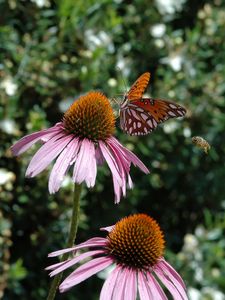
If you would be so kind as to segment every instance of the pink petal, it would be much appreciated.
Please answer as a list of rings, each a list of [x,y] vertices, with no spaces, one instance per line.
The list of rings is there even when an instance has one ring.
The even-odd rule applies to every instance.
[[[75,270],[75,271],[62,282],[59,288],[61,293],[66,291],[75,285],[81,282],[95,274],[106,268],[113,263],[113,260],[109,257],[100,257],[92,260],[86,263],[80,267]]]
[[[121,148],[118,147],[118,141],[115,139],[111,138],[110,137],[107,141],[110,146],[113,150],[113,152],[116,152],[119,157],[119,159],[122,163],[124,168],[126,171],[126,173],[129,173],[130,169],[130,165],[131,163],[129,159],[130,158],[126,156],[128,155],[125,155],[124,151],[121,151]],[[116,140],[116,144],[115,142]]]
[[[50,275],[50,277],[54,276],[59,273],[62,272],[70,267],[74,265],[80,261],[88,257],[93,256],[100,254],[102,254],[106,252],[103,250],[95,250],[93,251],[89,251],[82,254],[76,257],[69,260],[70,261],[65,261],[63,265],[60,266],[48,275]]]
[[[103,165],[103,164],[105,160],[103,155],[99,147],[97,147],[96,150],[96,157],[97,165]]]
[[[123,300],[126,299],[132,300],[133,299],[135,300],[137,295],[137,289],[136,272],[128,268],[122,268],[117,278],[116,286],[115,286],[114,290],[113,299]]]
[[[128,186],[131,190],[133,187],[133,183],[131,178],[129,174],[128,175]]]
[[[125,288],[124,299],[136,300],[137,294],[137,278],[136,271],[130,269],[126,271],[127,273],[126,277],[127,277],[126,287]]]
[[[56,269],[64,264],[69,261],[71,260],[69,259],[65,260],[67,261],[63,261],[49,266],[44,269],[47,270],[51,270],[49,271]]]
[[[127,280],[127,270],[124,268],[122,268],[118,275],[116,285],[114,289],[113,298],[118,300],[122,300],[127,299],[125,296],[125,291]]]
[[[79,144],[78,139],[74,138],[76,139],[72,139],[69,143],[64,149],[57,159],[54,165],[50,174],[49,181],[49,190],[50,194],[54,193],[58,191],[60,187],[65,174],[67,171],[73,158],[77,153]]]
[[[167,298],[164,292],[159,284],[154,277],[149,271],[146,275],[147,275],[147,280],[149,287],[152,291],[153,296],[154,294],[155,299],[162,300],[167,300]]]
[[[99,145],[105,159],[113,175],[120,186],[122,185],[122,181],[121,176],[119,172],[119,169],[117,163],[115,159],[108,148],[106,146],[104,142],[100,141],[99,140]]]
[[[140,298],[140,300],[152,300],[156,299],[152,293],[147,283],[147,280],[145,276],[142,271],[138,271],[138,287]]]
[[[81,243],[73,247],[56,251],[53,252],[48,254],[48,257],[53,257],[61,255],[65,253],[71,252],[80,249],[88,247],[98,247],[102,246],[102,247],[107,245],[108,241],[106,238],[96,237],[94,238],[92,238],[83,243]]]
[[[86,178],[85,182],[86,180],[87,187],[93,187],[95,184],[97,172],[97,163],[95,151],[95,146],[92,142],[90,145],[89,156],[90,161],[89,162],[87,174]]]
[[[79,183],[86,181],[87,186],[89,187],[93,187],[95,183],[97,172],[97,165],[95,155],[95,147],[93,142],[87,139],[83,139],[82,143],[81,144],[80,150],[78,154],[77,159],[75,163],[73,175],[73,181]]]
[[[130,167],[130,163],[127,164],[126,161],[127,163],[126,159],[124,159],[120,152],[115,149],[109,142],[108,146],[113,154],[114,157],[119,170],[120,175],[122,180],[122,184],[121,186],[123,193],[124,197],[126,193],[126,178],[129,173]]]
[[[42,138],[48,136],[46,137],[50,138],[57,134],[57,133],[62,131],[62,129],[57,125],[56,125],[52,127],[51,128],[42,130],[25,136],[22,138],[11,147],[11,149],[13,153],[13,155],[17,156],[23,153],[39,140]]]
[[[118,276],[121,271],[122,267],[120,266],[116,266],[116,267],[110,274],[106,281],[105,281],[100,294],[100,299],[98,300],[109,300],[113,299],[113,294],[116,287],[116,284]]]
[[[100,230],[103,231],[111,232],[115,225],[111,225],[113,226],[103,227],[101,227]]]
[[[63,151],[64,147],[68,144],[73,137],[73,135],[68,135],[65,133],[60,133],[55,136],[41,147],[33,157],[28,167],[26,172],[26,176],[30,177],[34,177],[35,176],[45,169],[58,154]]]
[[[188,299],[187,296],[186,292],[183,286],[183,282],[180,276],[177,277],[178,273],[170,266],[171,270],[172,268],[172,274],[169,270],[168,272],[168,266],[164,264],[163,260],[157,264],[157,270],[160,270],[163,274],[163,276],[167,279],[169,279],[176,288],[182,297],[182,299],[186,300]],[[156,272],[157,276],[158,276],[158,271]],[[174,276],[175,273],[175,278]]]
[[[166,270],[167,268],[168,273],[166,274],[170,273],[170,277],[172,275],[182,286],[185,290],[186,288],[186,287],[181,277],[171,265],[167,262],[166,262],[165,258],[164,260],[163,258],[159,264],[163,265],[163,270]]]
[[[121,194],[121,187],[115,177],[113,175],[113,184],[115,197],[115,201],[114,199],[115,204],[118,204],[120,202]]]
[[[181,300],[186,299],[188,298],[183,298],[171,281],[166,277],[168,276],[165,276],[161,269],[157,268],[154,269],[155,273],[165,286],[169,291],[170,292],[174,299],[175,300]]]
[[[48,257],[53,257],[61,255],[65,253],[71,252],[75,250],[76,248],[76,246],[75,245],[74,247],[63,249],[52,252],[48,254]]]
[[[98,247],[102,246],[103,247],[107,245],[108,244],[108,240],[105,238],[99,237],[95,237],[90,239],[85,242],[79,244],[75,247],[76,249],[76,250],[87,247]]]
[[[139,167],[145,174],[148,174],[150,172],[146,166],[141,162],[136,155],[124,147],[113,137],[110,138],[113,140],[115,146],[123,152],[124,152],[124,153],[134,165]]]

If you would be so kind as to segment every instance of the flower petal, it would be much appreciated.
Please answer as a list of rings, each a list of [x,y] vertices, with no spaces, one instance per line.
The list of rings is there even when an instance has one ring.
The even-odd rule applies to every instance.
[[[143,271],[138,271],[138,289],[140,297],[140,300],[152,300],[156,299],[152,293],[147,283],[147,280],[144,274],[143,275]]]
[[[101,227],[100,230],[103,231],[111,232],[115,225],[111,225],[113,226]]]
[[[64,132],[59,134],[58,134],[51,139],[42,146],[33,157],[28,167],[26,172],[26,176],[30,177],[34,177],[35,176],[45,169],[58,154],[63,151],[64,147],[68,144],[73,137],[73,135],[68,135]]]
[[[133,183],[131,178],[129,174],[128,175],[128,186],[131,190],[133,187]]]
[[[95,147],[93,143],[90,144],[89,155],[90,159],[88,167],[87,176],[85,182],[86,180],[87,187],[93,187],[95,184],[97,172],[97,165],[96,154]]]
[[[128,173],[129,175],[130,167],[130,162],[127,162],[126,158],[124,158],[118,150],[110,143],[110,139],[108,139],[108,146],[113,154],[114,157],[117,164],[120,175],[122,180],[120,188],[122,189],[123,196],[127,195],[126,194],[126,180]]]
[[[103,164],[105,160],[103,155],[99,147],[96,147],[96,157],[97,165],[103,165]]]
[[[115,177],[113,175],[113,184],[115,197],[114,201],[116,205],[117,204],[120,202],[121,194],[121,187]]]
[[[166,261],[165,259],[162,259],[160,263],[162,266],[163,264],[163,270],[166,270],[167,269],[171,276],[172,274],[174,278],[176,278],[177,281],[182,285],[185,290],[186,288],[186,287],[181,277],[171,265],[167,262]]]
[[[100,257],[92,260],[86,263],[80,267],[75,270],[75,271],[62,282],[59,288],[60,292],[64,292],[81,282],[88,278],[104,269],[113,263],[113,260],[109,257]]]
[[[75,163],[73,175],[73,181],[79,183],[86,181],[87,186],[89,187],[93,187],[95,183],[97,172],[97,165],[95,155],[94,143],[91,141],[87,139],[83,139],[81,143],[80,151],[79,151],[76,162]]]
[[[113,140],[114,144],[120,151],[124,152],[124,153],[134,165],[139,167],[145,174],[148,174],[150,172],[146,166],[141,162],[136,155],[127,149],[118,142],[116,138],[112,137],[110,138]]]
[[[152,295],[153,294],[155,299],[162,300],[166,300],[168,299],[165,294],[163,290],[157,281],[151,273],[152,272],[149,272],[145,275],[147,275],[147,280],[149,287],[152,291]]]
[[[57,159],[54,165],[50,174],[49,181],[49,190],[50,194],[54,193],[58,191],[60,187],[65,174],[67,171],[73,158],[77,153],[79,145],[78,139],[77,138],[73,139],[69,142],[69,143],[64,149]]]
[[[116,267],[110,274],[104,283],[100,294],[100,299],[98,300],[112,300],[113,298],[113,293],[116,285],[117,279],[122,267],[117,265]]]
[[[103,155],[110,169],[113,176],[121,187],[122,184],[121,175],[120,176],[119,169],[117,163],[115,159],[108,148],[106,146],[104,142],[100,141],[99,140],[99,145]]]
[[[49,271],[54,270],[57,268],[61,266],[67,262],[71,260],[69,259],[65,260],[67,261],[63,261],[49,266],[44,269],[47,270],[51,270]]]
[[[168,281],[172,283],[172,284],[180,294],[183,297],[180,299],[188,300],[186,292],[183,286],[183,282],[180,276],[178,278],[177,275],[178,275],[176,271],[170,266],[170,267],[173,271],[172,272],[168,271],[168,266],[163,263],[163,260],[157,264],[157,275],[158,277],[160,276],[158,274],[160,269],[160,274],[163,279],[164,277],[164,281],[166,282]],[[176,273],[176,275],[174,278],[174,274]],[[160,279],[162,280],[161,277]]]
[[[121,150],[118,146],[118,142],[119,143],[116,139],[113,139],[112,137],[107,140],[108,144],[113,149],[113,153],[115,152],[119,157],[119,159],[123,165],[124,169],[125,169],[126,173],[129,173],[131,163],[129,159],[130,158],[126,156],[123,150],[122,152]]]
[[[13,151],[13,155],[17,156],[21,154],[31,147],[31,146],[44,137],[46,137],[50,138],[62,131],[62,130],[57,123],[56,125],[50,128],[39,131],[25,136],[22,138],[12,146],[11,147],[12,153]]]
[[[54,276],[59,273],[62,272],[70,267],[74,265],[80,261],[88,257],[93,256],[100,254],[104,254],[105,252],[105,250],[96,250],[92,251],[89,251],[79,255],[79,256],[76,257],[69,260],[70,261],[65,261],[63,265],[60,266],[48,275],[50,275],[50,277]]]
[[[121,300],[128,299],[125,296],[125,290],[127,279],[127,272],[126,268],[122,268],[118,275],[116,283],[115,288],[114,287],[113,299]]]
[[[89,239],[85,242],[79,244],[73,247],[65,249],[55,251],[48,254],[48,257],[53,257],[61,255],[65,253],[71,252],[80,249],[88,247],[98,247],[102,246],[103,247],[107,245],[108,241],[106,238],[97,237]]]
[[[154,271],[157,276],[162,282],[169,291],[175,300],[183,300],[188,298],[183,298],[169,278],[165,275],[161,269],[156,267],[155,269],[154,267]]]
[[[135,300],[136,300],[137,294],[137,278],[136,271],[135,271],[131,269],[127,270],[128,274],[127,275],[127,280],[125,289],[124,298],[124,299]]]

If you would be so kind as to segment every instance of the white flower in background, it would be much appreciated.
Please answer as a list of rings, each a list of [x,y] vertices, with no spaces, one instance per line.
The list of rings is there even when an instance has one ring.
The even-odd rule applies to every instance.
[[[202,290],[203,295],[205,296],[204,299],[208,299],[207,295],[208,296],[212,299],[215,300],[225,300],[225,295],[221,292],[220,291],[215,289],[211,287],[204,287]]]
[[[5,91],[5,93],[9,96],[13,96],[16,92],[18,87],[16,83],[14,83],[12,78],[10,77],[5,78],[2,82],[1,85],[1,86]]]
[[[177,122],[176,122],[172,120],[169,122],[164,124],[163,129],[163,131],[167,134],[169,134],[175,131],[178,127],[178,126]]]
[[[188,289],[188,294],[190,299],[193,300],[201,300],[201,293],[196,289],[192,287],[191,287],[189,288]]]
[[[72,181],[69,175],[66,175],[63,180],[62,183],[62,187],[65,187],[63,188],[68,187],[72,184]]]
[[[0,171],[0,185],[5,185],[6,183],[11,182],[15,180],[15,174],[13,172],[9,172],[7,169],[1,168]]]
[[[186,234],[184,238],[184,245],[183,249],[189,252],[190,250],[191,252],[195,251],[195,250],[198,246],[198,241],[196,237],[192,234]]]
[[[214,278],[219,278],[221,276],[221,272],[220,269],[216,268],[212,268],[211,273]]]
[[[88,69],[87,66],[83,65],[81,68],[81,73],[83,74],[87,74],[88,73]]]
[[[157,24],[151,27],[150,31],[152,36],[156,38],[160,38],[161,37],[165,34],[166,28],[166,26],[165,25],[161,23],[162,24]]]
[[[107,82],[110,87],[114,87],[117,86],[117,80],[115,78],[111,78],[107,81],[109,82]]]
[[[197,282],[202,283],[203,279],[204,281],[204,276],[203,271],[197,263],[196,266],[194,269],[194,278]]]
[[[173,14],[177,11],[178,11],[182,10],[183,6],[183,4],[187,1],[185,0],[156,0],[156,5],[158,9],[161,14]]]
[[[206,235],[206,231],[204,227],[201,225],[199,225],[195,230],[195,235],[199,238],[201,238],[205,236]]]
[[[131,70],[130,68],[131,64],[131,60],[128,58],[123,57],[122,55],[118,55],[116,66],[117,69],[121,70],[122,75],[126,77],[130,74]]]
[[[176,72],[180,71],[182,67],[183,59],[183,57],[182,56],[178,54],[172,53],[170,56],[163,58],[160,60],[162,63],[167,64]]]
[[[174,56],[169,58],[169,62],[168,62],[171,67],[174,71],[180,71],[182,66],[182,60],[183,60],[181,56],[180,55],[176,55]]]
[[[191,129],[189,127],[185,127],[183,130],[183,133],[184,137],[188,138],[191,137]]]
[[[154,40],[154,43],[157,48],[163,48],[165,45],[165,43],[163,39],[158,39],[158,38]]]
[[[50,2],[47,0],[31,0],[32,2],[36,4],[39,8],[45,7],[49,7],[50,6]]]
[[[5,119],[1,121],[0,122],[0,127],[2,131],[8,134],[14,134],[18,133],[18,130],[15,122],[14,121],[14,120],[9,119]]]
[[[95,31],[91,29],[85,31],[85,36],[89,49],[93,51],[97,49],[95,48],[102,47],[107,47],[109,52],[114,52],[114,46],[111,37],[104,31],[103,30],[98,32],[99,33],[95,33]]]

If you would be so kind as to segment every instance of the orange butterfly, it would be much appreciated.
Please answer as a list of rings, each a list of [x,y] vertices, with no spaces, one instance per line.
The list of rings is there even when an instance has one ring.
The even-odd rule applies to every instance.
[[[131,135],[145,135],[149,133],[155,129],[159,123],[163,122],[170,118],[181,117],[185,115],[186,109],[181,106],[169,101],[161,100],[163,99],[144,98],[142,97],[147,86],[149,82],[150,77],[150,73],[146,72],[139,77],[135,82],[130,89],[126,94],[120,106],[120,126],[123,131]]]

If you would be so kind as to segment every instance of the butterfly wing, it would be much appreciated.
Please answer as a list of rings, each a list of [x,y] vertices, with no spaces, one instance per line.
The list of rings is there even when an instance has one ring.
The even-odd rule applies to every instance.
[[[127,133],[131,135],[145,135],[149,133],[155,129],[159,123],[163,122],[171,118],[184,116],[186,112],[185,108],[179,105],[172,102],[160,99],[147,98],[143,98],[138,100],[133,101],[127,104],[127,108],[121,112],[121,120],[120,124],[122,129]]]
[[[145,72],[137,79],[131,87],[127,94],[126,95],[126,99],[127,99],[131,102],[139,99],[142,98],[144,92],[147,86],[150,79],[150,74],[149,72]]]

